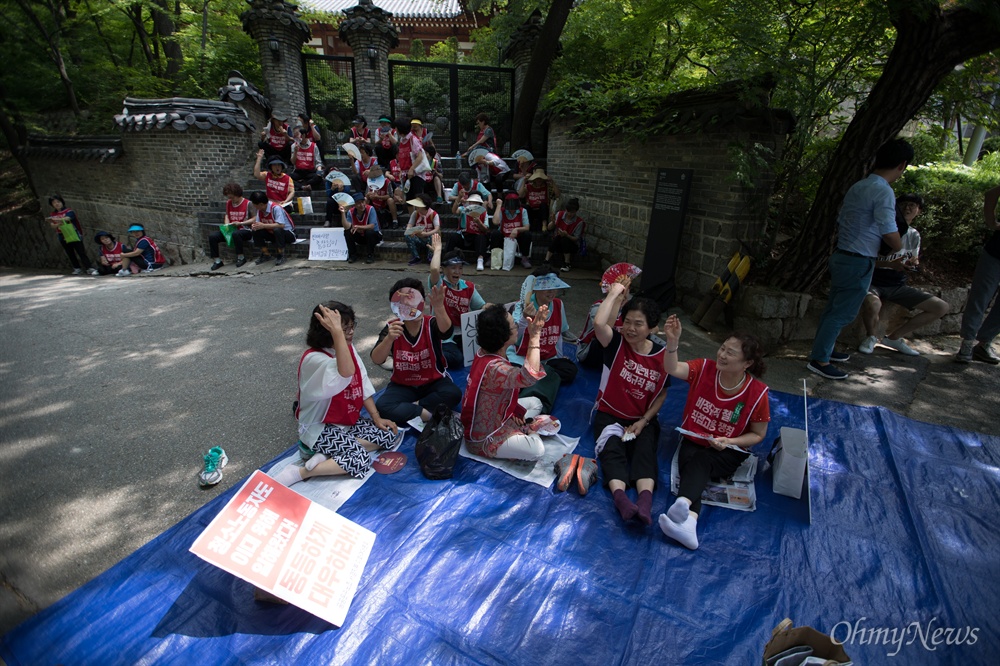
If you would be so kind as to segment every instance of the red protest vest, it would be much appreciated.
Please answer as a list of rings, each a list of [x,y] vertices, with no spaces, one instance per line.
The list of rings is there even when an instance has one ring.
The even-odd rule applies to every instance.
[[[580,226],[584,224],[584,220],[577,215],[574,219],[574,223],[570,224],[566,223],[566,211],[559,211],[556,215],[554,220],[556,228],[563,231],[571,236],[575,236],[575,232]]]
[[[353,350],[350,349],[355,366],[355,371],[347,388],[331,398],[322,422],[328,424],[352,426],[359,420],[364,399],[362,378],[359,360]],[[301,383],[301,364],[309,353],[322,353],[332,358],[336,358],[324,349],[306,349],[300,358],[298,369],[298,376]],[[294,417],[299,418],[299,407],[297,405]],[[296,403],[300,404],[300,397],[298,393]]]
[[[158,264],[165,264],[166,262],[165,258],[152,238],[143,235],[137,242],[144,240],[148,243],[154,254],[153,263]]]
[[[476,356],[470,369],[465,392],[463,396],[461,412],[461,420],[463,424],[464,435],[465,439],[471,439],[476,411],[476,403],[479,396],[479,390],[486,372],[491,364],[506,362],[503,358],[494,354],[484,354],[481,349],[476,351]],[[509,403],[504,407],[504,417],[499,423],[504,422],[515,414],[519,392],[516,388],[512,393]]]
[[[110,250],[102,243],[100,247],[101,255],[108,261],[109,265],[113,265],[121,263],[122,259],[121,256],[124,250],[123,244],[116,241]]]
[[[280,203],[284,202],[288,195],[289,189],[291,182],[291,178],[287,173],[283,173],[280,177],[275,178],[269,169],[266,175],[266,194],[269,200]]]
[[[623,338],[619,337],[620,343],[611,367],[603,369],[597,400],[597,409],[620,418],[636,420],[640,419],[666,383],[667,375],[664,369],[665,347],[648,355],[641,354],[633,350]]]
[[[510,237],[513,230],[524,226],[522,218],[523,209],[519,208],[514,214],[514,217],[510,218],[509,219],[507,210],[502,210],[501,227],[501,232],[504,237]]]
[[[315,170],[315,146],[310,140],[308,147],[302,147],[300,143],[296,149],[295,159],[294,163],[295,169],[309,171]]]
[[[277,132],[273,124],[269,123],[268,129],[269,133],[268,142],[272,147],[280,151],[287,143],[289,139],[287,135],[283,132]],[[287,124],[283,124],[282,129],[286,131],[288,127]]]
[[[732,396],[724,395],[718,385],[718,373],[715,361],[710,359],[704,359],[702,369],[695,382],[690,386],[681,427],[696,433],[717,437],[737,437],[745,433],[749,426],[751,416],[762,400],[768,400],[768,388],[764,383],[748,374],[743,387],[738,393]],[[709,446],[704,440],[694,439],[693,443]]]
[[[430,330],[431,317],[424,315],[420,331],[415,342],[411,344],[404,333],[393,342],[392,350],[393,360],[393,372],[390,379],[395,383],[410,386],[421,386],[445,377],[445,373],[439,369]]]
[[[548,206],[548,184],[546,180],[537,179],[534,181],[528,181],[526,185],[526,203],[527,207],[536,209]],[[533,184],[540,183],[540,185]]]
[[[467,281],[465,289],[456,289],[448,285],[448,282],[441,282],[445,285],[444,301],[445,309],[454,326],[460,326],[461,322],[461,315],[470,311],[470,307],[471,299],[475,291],[475,285]]]
[[[242,198],[239,204],[234,204],[229,200],[226,201],[226,214],[228,217],[230,223],[240,225],[247,219],[249,202],[247,198]]]

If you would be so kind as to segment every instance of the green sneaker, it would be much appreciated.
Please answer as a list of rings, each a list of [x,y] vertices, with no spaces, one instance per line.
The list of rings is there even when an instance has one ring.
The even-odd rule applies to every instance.
[[[228,463],[228,457],[225,452],[221,447],[212,447],[203,458],[204,462],[204,467],[199,476],[199,484],[203,487],[209,487],[217,484],[223,479],[222,470]]]

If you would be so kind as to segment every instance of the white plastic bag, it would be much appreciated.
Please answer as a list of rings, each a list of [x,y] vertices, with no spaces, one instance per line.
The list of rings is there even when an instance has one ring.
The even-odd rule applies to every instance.
[[[297,205],[299,215],[313,214],[313,208],[312,201],[310,197],[299,197],[297,200]]]
[[[513,268],[515,257],[518,247],[516,239],[505,236],[503,244],[503,260],[502,269],[505,271],[509,271]]]
[[[499,248],[492,248],[490,255],[490,266],[491,270],[501,270],[503,263],[503,249]]]

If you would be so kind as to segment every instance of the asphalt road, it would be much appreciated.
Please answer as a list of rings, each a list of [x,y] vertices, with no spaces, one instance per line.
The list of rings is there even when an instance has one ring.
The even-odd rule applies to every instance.
[[[388,289],[395,280],[412,272],[399,265],[319,268],[295,259],[282,268],[207,276],[207,265],[176,267],[156,276],[87,278],[28,271],[0,270],[0,474],[0,633],[5,632],[119,561],[294,443],[297,433],[290,405],[295,396],[295,371],[311,309],[317,302],[334,299],[352,304],[359,313],[355,344],[366,358],[388,313]],[[912,359],[884,349],[847,365],[856,375],[846,382],[827,382],[805,372],[805,344],[776,351],[766,381],[775,389],[798,393],[806,377],[813,395],[859,404],[882,404],[910,417],[998,434],[1000,369],[981,364],[959,366],[949,362],[958,340],[945,338],[917,343],[928,354]],[[580,331],[588,306],[599,296],[597,275],[574,271],[567,279],[574,287],[564,296],[574,331]],[[517,268],[512,274],[474,276],[486,300],[514,301],[526,271]],[[221,444],[231,458],[220,485],[201,490],[196,482],[205,450]],[[714,354],[720,340],[687,325],[682,343],[682,358]],[[384,385],[389,373],[368,366],[377,389]]]

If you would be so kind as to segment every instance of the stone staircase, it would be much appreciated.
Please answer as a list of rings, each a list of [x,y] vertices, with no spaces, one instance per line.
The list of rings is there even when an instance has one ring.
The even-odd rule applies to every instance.
[[[306,215],[292,213],[297,243],[285,250],[288,257],[308,258],[310,230],[314,227],[324,227],[327,199],[325,192],[315,191],[310,194],[314,213]],[[399,213],[399,229],[394,229],[382,226],[383,240],[375,257],[383,261],[404,262],[409,261],[410,255],[403,232],[410,213],[401,209]],[[222,199],[206,211],[198,214],[204,246],[207,254],[209,234],[217,229],[223,218],[225,209]],[[449,238],[459,231],[459,216],[451,212],[450,203],[436,203],[432,206],[440,216],[443,246],[447,247]],[[454,157],[444,157],[442,166],[444,187],[446,191],[456,182],[460,171],[468,168],[464,160],[460,169]],[[351,172],[351,160],[345,156],[338,157],[327,155],[325,161],[327,168],[333,168],[352,176],[353,191],[359,191],[361,183]],[[549,242],[549,234],[535,233],[533,239],[531,262],[536,265],[543,262]],[[600,268],[600,261],[591,254],[585,257],[574,257],[573,264],[582,268]],[[251,178],[244,185],[244,197],[255,191],[264,191],[263,182]],[[236,255],[232,248],[222,244],[220,248],[221,258],[227,263],[235,262]],[[256,255],[256,249],[252,245],[248,255]],[[507,159],[508,164],[516,168],[515,160]],[[466,259],[475,260],[470,251]],[[494,191],[494,199],[498,198],[499,192]]]

